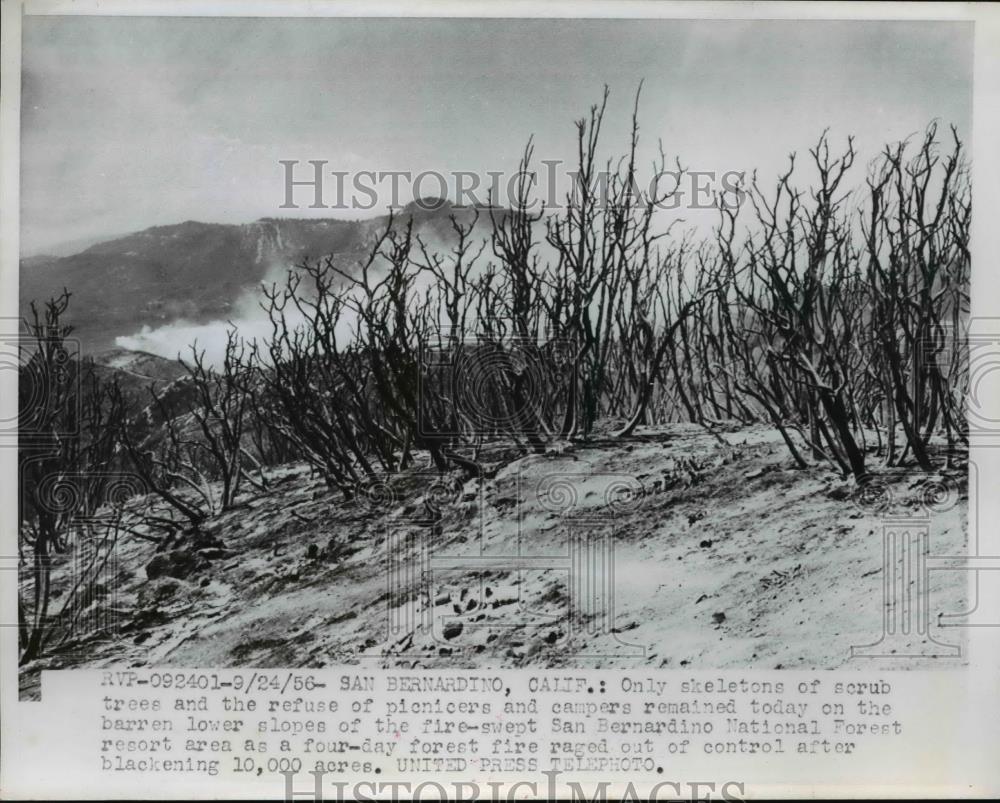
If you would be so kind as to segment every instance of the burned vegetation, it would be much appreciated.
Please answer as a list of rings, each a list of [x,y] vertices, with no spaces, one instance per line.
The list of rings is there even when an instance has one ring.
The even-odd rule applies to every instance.
[[[915,477],[960,476],[968,440],[963,407],[968,379],[970,185],[964,149],[955,132],[932,125],[917,139],[888,146],[868,165],[857,165],[853,140],[837,143],[826,133],[778,177],[748,176],[734,199],[719,199],[717,225],[701,239],[664,214],[670,193],[645,193],[637,116],[623,158],[600,158],[607,96],[576,124],[579,181],[559,208],[543,211],[532,190],[533,147],[526,147],[513,199],[503,208],[452,209],[442,243],[426,242],[409,214],[391,215],[360,262],[334,256],[302,261],[259,295],[270,334],[249,341],[232,327],[221,362],[211,365],[197,344],[180,356],[179,377],[147,384],[84,356],[73,339],[71,291],[36,307],[21,345],[20,498],[20,643],[22,664],[84,660],[103,637],[141,645],[184,583],[194,600],[212,590],[217,571],[245,572],[252,561],[295,553],[298,569],[243,576],[247,587],[302,590],[311,565],[328,566],[331,582],[352,583],[355,558],[373,536],[372,519],[400,511],[441,539],[478,504],[476,494],[524,456],[651,450],[675,428],[714,453],[687,452],[649,474],[643,493],[662,494],[693,525],[706,515],[698,499],[719,466],[739,462],[740,432],[771,432],[781,455],[743,473],[743,494],[787,470],[833,474],[846,489],[843,506],[894,470]],[[275,642],[269,635],[239,646],[231,660],[315,661],[308,625]],[[282,513],[270,526],[232,536],[269,498]],[[769,594],[804,571],[792,566],[750,585]],[[116,587],[150,583],[141,599],[116,599]],[[141,566],[122,565],[125,544],[140,546]],[[719,548],[715,537],[695,541],[695,551]],[[504,517],[504,495],[483,503]],[[357,611],[340,611],[338,627],[358,619]],[[490,585],[494,607],[510,589]],[[729,626],[724,612],[709,610],[717,627]],[[430,490],[408,477],[437,477]],[[474,609],[460,594],[446,603]],[[668,169],[661,152],[653,170]]]

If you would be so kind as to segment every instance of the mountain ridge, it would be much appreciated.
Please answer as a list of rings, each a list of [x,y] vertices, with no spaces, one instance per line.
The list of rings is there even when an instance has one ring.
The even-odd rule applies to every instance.
[[[28,316],[32,299],[41,302],[66,288],[72,294],[67,318],[83,353],[96,354],[116,347],[118,338],[129,336],[147,327],[155,329],[178,321],[201,324],[234,316],[241,300],[263,282],[279,280],[286,270],[305,260],[331,256],[352,263],[365,256],[380,232],[388,225],[389,215],[366,219],[265,217],[248,223],[211,223],[189,220],[174,224],[159,225],[94,243],[80,252],[65,256],[27,255],[20,260],[20,313]],[[445,203],[431,211],[412,203],[396,214],[393,225],[402,225],[412,218],[415,233],[433,242],[447,241],[451,230],[450,216],[470,216],[472,211]]]

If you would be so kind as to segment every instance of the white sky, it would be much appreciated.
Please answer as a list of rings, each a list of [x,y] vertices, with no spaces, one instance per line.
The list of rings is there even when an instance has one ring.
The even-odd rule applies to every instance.
[[[882,145],[923,129],[932,118],[955,123],[967,138],[971,124],[972,26],[964,23],[473,20],[222,19],[75,17],[25,17],[23,39],[22,150],[22,252],[33,254],[67,241],[113,235],[187,219],[241,223],[268,215],[358,216],[343,212],[303,210],[281,212],[284,190],[279,159],[326,159],[339,170],[511,170],[529,134],[535,134],[537,159],[571,158],[575,147],[574,121],[599,99],[605,82],[613,90],[604,141],[609,153],[626,147],[628,117],[637,82],[645,78],[641,115],[643,154],[650,161],[661,138],[669,155],[698,170],[760,169],[765,177],[778,171],[791,150],[804,152],[828,125],[836,143],[853,132],[863,158],[873,156]]]

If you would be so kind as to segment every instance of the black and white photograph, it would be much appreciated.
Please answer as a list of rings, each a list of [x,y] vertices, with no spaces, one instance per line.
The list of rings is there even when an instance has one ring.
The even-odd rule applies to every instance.
[[[977,23],[958,14],[935,20],[865,8],[865,20],[742,10],[732,18],[579,16],[562,4],[554,16],[375,15],[213,11],[177,2],[167,13],[30,12],[20,15],[19,102],[4,123],[18,132],[16,219],[16,289],[1,321],[0,369],[17,393],[0,425],[5,453],[16,454],[16,556],[5,550],[4,584],[16,585],[16,615],[3,620],[20,702],[44,702],[43,673],[204,669],[427,673],[555,670],[553,677],[606,669],[632,676],[734,671],[779,680],[788,672],[861,679],[969,669],[971,631],[1000,626],[997,547],[974,502],[990,492],[969,447],[1000,432],[989,403],[1000,340],[973,294],[973,165],[988,142],[973,139]]]
[[[20,345],[21,660],[27,686],[40,668],[93,664],[315,666],[370,657],[411,667],[509,665],[839,667],[882,636],[884,573],[883,519],[908,516],[897,549],[955,554],[965,550],[967,435],[960,405],[968,382],[968,354],[955,336],[969,320],[971,29],[966,25],[751,22],[143,19],[29,18],[24,39],[20,304],[29,332]],[[929,610],[914,606],[911,631],[868,652],[917,658],[954,650],[938,619],[967,609],[966,576],[952,572]],[[266,54],[281,54],[282,70],[271,73]]]

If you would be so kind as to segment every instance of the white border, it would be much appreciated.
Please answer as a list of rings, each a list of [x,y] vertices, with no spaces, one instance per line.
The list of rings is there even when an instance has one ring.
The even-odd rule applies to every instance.
[[[995,267],[1000,245],[1000,111],[1000,7],[967,3],[851,3],[657,2],[650,0],[603,2],[509,0],[503,4],[481,0],[423,2],[331,0],[0,0],[2,39],[0,69],[0,317],[18,316],[20,34],[22,14],[58,14],[274,17],[381,17],[608,18],[870,20],[971,20],[976,22],[972,154],[975,207],[972,235],[972,307],[974,316],[1000,317],[1000,280]],[[967,672],[926,673],[939,694],[936,706],[959,706],[964,713],[957,729],[972,737],[970,749],[964,751],[955,744],[941,744],[936,733],[928,733],[913,762],[934,760],[926,750],[936,751],[950,783],[932,787],[915,787],[903,778],[886,779],[894,785],[862,788],[854,785],[801,787],[784,784],[755,788],[757,792],[781,797],[804,796],[879,797],[996,795],[1000,790],[994,754],[1000,739],[1000,652],[996,639],[985,639],[974,628],[969,631],[972,664]],[[47,779],[18,777],[17,742],[30,723],[31,705],[17,703],[16,630],[0,627],[0,745],[0,777],[7,784],[0,797],[71,791],[82,798],[103,799],[106,790],[75,787],[71,778],[59,778],[59,755],[50,755]],[[988,491],[1000,486],[1000,449],[984,449],[972,454],[980,468],[983,494],[969,503],[979,505],[979,521],[991,528],[1000,520],[1000,494]],[[0,449],[0,511],[17,509],[16,449]],[[7,417],[16,403],[16,382],[9,371],[0,372],[0,416]],[[7,514],[0,523],[0,555],[16,555],[16,533]],[[0,605],[4,611],[16,610],[16,585],[0,574]],[[221,786],[202,793],[246,795],[245,790]],[[167,797],[161,786],[134,790],[155,797]],[[1000,410],[1000,399],[991,400]]]

